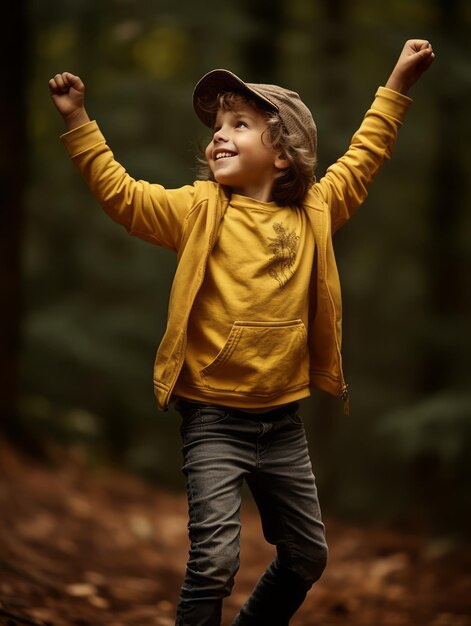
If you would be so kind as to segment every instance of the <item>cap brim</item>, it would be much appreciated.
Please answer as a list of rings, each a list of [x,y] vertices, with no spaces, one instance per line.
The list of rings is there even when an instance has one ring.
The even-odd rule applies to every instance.
[[[223,69],[217,69],[211,71],[202,77],[195,87],[193,94],[193,105],[196,113],[199,118],[207,127],[211,128],[214,121],[214,115],[209,109],[216,99],[219,94],[229,91],[242,91],[247,93],[259,102],[262,106],[271,110],[278,111],[278,107],[272,102],[243,81],[230,71]]]

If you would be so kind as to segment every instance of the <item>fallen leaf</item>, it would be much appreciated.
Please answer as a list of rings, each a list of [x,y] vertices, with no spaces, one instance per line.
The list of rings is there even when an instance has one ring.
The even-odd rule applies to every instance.
[[[65,589],[68,594],[75,597],[85,597],[95,595],[97,591],[96,587],[94,585],[87,583],[76,583],[67,585]]]
[[[88,600],[91,605],[102,609],[107,609],[111,606],[110,605],[109,601],[101,596],[94,595],[89,597],[88,596]]]

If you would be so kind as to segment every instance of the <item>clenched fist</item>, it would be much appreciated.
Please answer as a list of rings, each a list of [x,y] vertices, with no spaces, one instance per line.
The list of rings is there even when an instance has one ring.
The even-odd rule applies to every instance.
[[[385,86],[396,91],[406,94],[410,88],[430,66],[436,57],[429,41],[418,39],[411,39],[406,42],[397,62],[388,81]]]
[[[84,106],[84,99],[85,87],[81,79],[77,76],[69,72],[64,72],[55,75],[49,82],[49,90],[51,98],[58,111],[64,119],[69,129],[71,129],[90,121]]]

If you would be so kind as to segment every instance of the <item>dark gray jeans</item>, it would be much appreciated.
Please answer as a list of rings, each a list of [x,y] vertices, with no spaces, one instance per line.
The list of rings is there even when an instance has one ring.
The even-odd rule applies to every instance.
[[[299,403],[295,402],[264,414],[249,414],[230,407],[191,402],[179,398],[174,406],[182,416],[181,428],[183,464],[182,471],[186,478],[189,508],[189,524],[190,552],[176,613],[176,626],[220,626],[223,597],[230,596],[239,564],[241,485],[246,480],[259,510],[265,539],[276,547],[277,556],[267,568],[231,626],[285,626],[304,600],[307,592],[324,571],[327,558],[327,546],[303,422],[298,413]]]

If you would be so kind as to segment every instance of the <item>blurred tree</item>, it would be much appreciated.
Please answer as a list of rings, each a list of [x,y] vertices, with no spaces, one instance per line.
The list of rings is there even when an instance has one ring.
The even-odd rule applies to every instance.
[[[463,325],[461,319],[466,293],[465,287],[469,272],[463,261],[461,250],[456,245],[456,236],[460,221],[461,204],[466,192],[465,165],[460,148],[463,125],[463,102],[466,95],[455,78],[453,69],[450,65],[453,60],[458,64],[458,58],[450,57],[441,61],[447,69],[437,90],[436,109],[437,113],[435,161],[430,182],[432,189],[429,206],[429,236],[426,261],[428,269],[427,291],[428,305],[431,315],[430,323],[424,334],[424,343],[421,353],[422,357],[418,369],[418,390],[424,394],[434,393],[442,387],[456,386],[456,378],[460,379],[460,343],[468,334],[469,320]],[[440,22],[443,29],[443,35],[449,42],[447,48],[452,49],[452,42],[466,36],[461,17],[461,2],[457,0],[439,0],[438,5]]]
[[[272,0],[268,11],[266,0],[244,0],[240,4],[250,24],[249,32],[245,40],[241,41],[242,49],[242,61],[246,68],[245,73],[251,77],[249,82],[272,83],[278,83],[277,77],[279,65],[279,40],[284,27],[283,12],[284,4],[279,0]]]
[[[20,244],[22,235],[24,206],[23,201],[27,178],[28,148],[25,107],[29,72],[26,65],[28,36],[25,15],[25,4],[22,0],[5,5],[2,13],[0,43],[0,61],[3,96],[0,100],[0,118],[2,122],[0,200],[2,219],[0,246],[0,282],[2,286],[2,305],[0,309],[0,416],[2,428],[7,435],[22,444],[26,444],[27,433],[21,428],[17,418],[18,382],[18,361],[20,338],[20,302],[21,298],[20,265]]]
[[[470,281],[466,251],[459,244],[459,233],[467,194],[468,140],[463,133],[468,113],[469,81],[459,80],[460,55],[454,42],[466,41],[467,31],[463,17],[463,3],[459,0],[440,0],[437,4],[437,15],[442,28],[437,46],[446,48],[451,53],[441,60],[443,70],[435,95],[436,118],[435,135],[436,146],[429,184],[431,189],[427,206],[428,237],[422,260],[426,269],[425,297],[428,314],[426,322],[419,335],[415,386],[418,399],[383,419],[380,428],[393,435],[394,451],[407,471],[401,482],[406,483],[409,500],[408,514],[426,523],[430,516],[430,505],[439,498],[440,503],[432,517],[433,523],[467,531],[470,527],[471,511],[471,498],[466,478],[471,473],[471,397],[469,392],[470,304]]]
[[[323,102],[332,103],[328,110],[328,116],[324,121],[333,134],[338,132],[338,128],[348,132],[350,117],[345,102],[350,100],[350,85],[345,70],[352,43],[348,35],[348,3],[344,0],[322,0],[320,9],[323,15],[323,32],[319,32],[317,74],[315,80],[318,86],[318,96]],[[311,440],[317,467],[321,467],[320,482],[322,486],[326,505],[335,500],[339,477],[336,471],[332,471],[331,463],[340,416],[339,402],[334,402],[329,395],[314,392],[309,404],[314,418],[310,420]],[[332,137],[330,143],[325,142],[320,149],[323,164],[333,163],[339,156],[339,148]],[[317,172],[317,178],[323,177],[324,171]],[[342,250],[335,240],[336,251]],[[348,369],[345,367],[345,376],[348,377]],[[328,133],[322,127],[323,136]],[[345,359],[345,346],[343,355]],[[341,150],[346,150],[346,145]]]

